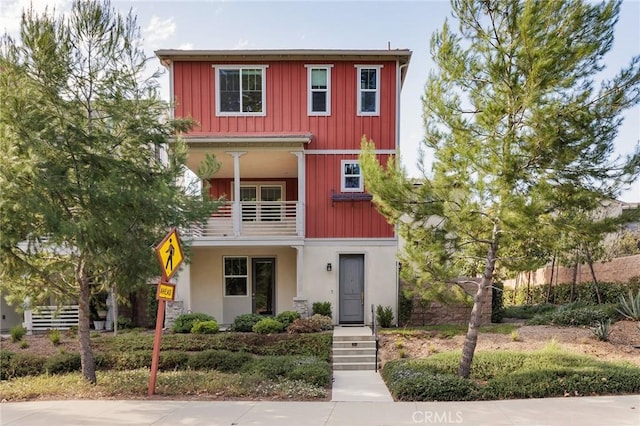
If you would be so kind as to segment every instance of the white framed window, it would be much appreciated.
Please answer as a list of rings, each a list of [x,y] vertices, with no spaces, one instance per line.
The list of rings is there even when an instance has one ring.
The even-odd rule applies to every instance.
[[[360,166],[358,160],[341,160],[341,192],[363,192],[364,189],[363,184],[363,179]]]
[[[357,115],[362,116],[375,116],[379,115],[380,101],[380,76],[382,65],[356,65],[357,73]]]
[[[331,71],[332,65],[306,65],[308,72],[308,116],[331,116]]]
[[[240,198],[243,222],[254,221],[282,221],[283,205],[285,190],[285,183],[276,183],[266,182],[264,183],[243,183],[240,187]],[[232,182],[231,193],[234,193]]]
[[[216,74],[215,94],[216,104],[216,115],[221,116],[266,116],[266,66],[252,65],[235,66],[233,65],[214,65]]]
[[[223,257],[224,292],[224,296],[248,296],[248,257]]]

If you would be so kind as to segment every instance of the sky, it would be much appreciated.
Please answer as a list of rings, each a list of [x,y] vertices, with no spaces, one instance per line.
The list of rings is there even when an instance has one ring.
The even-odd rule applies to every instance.
[[[421,99],[428,74],[433,68],[429,50],[430,39],[433,32],[441,27],[446,19],[452,20],[449,0],[399,1],[314,1],[294,0],[277,2],[273,1],[124,1],[112,0],[112,6],[124,13],[132,9],[142,30],[145,51],[151,56],[156,49],[367,49],[407,48],[413,52],[401,97],[401,128],[400,147],[401,159],[410,175],[418,176],[418,148],[423,136],[422,109]],[[605,59],[607,67],[602,74],[603,78],[610,77],[640,52],[640,0],[624,0],[615,32],[613,48]],[[640,143],[640,105],[627,112],[615,142],[617,155],[630,154]],[[29,5],[30,0],[0,0],[0,32],[17,33],[21,9]],[[62,13],[70,8],[71,0],[33,0],[34,9],[39,10],[53,6]],[[618,197],[623,201],[640,203],[640,179]],[[163,98],[169,100],[168,76],[165,72],[160,81]],[[159,61],[151,61],[152,66],[160,68]]]

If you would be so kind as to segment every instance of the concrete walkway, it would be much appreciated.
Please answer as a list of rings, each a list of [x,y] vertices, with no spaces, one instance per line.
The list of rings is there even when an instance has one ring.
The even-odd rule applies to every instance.
[[[129,400],[125,401],[109,400],[89,400],[0,403],[0,424],[8,426],[23,426],[38,425],[55,426],[80,425],[84,426],[131,425],[184,425],[237,426],[252,425],[275,426],[389,426],[412,425],[515,426],[638,426],[640,422],[640,395],[622,396],[557,398],[476,402],[284,402],[258,401],[215,401]]]
[[[393,402],[393,399],[387,387],[378,372],[372,371],[333,371],[332,401],[351,402]]]

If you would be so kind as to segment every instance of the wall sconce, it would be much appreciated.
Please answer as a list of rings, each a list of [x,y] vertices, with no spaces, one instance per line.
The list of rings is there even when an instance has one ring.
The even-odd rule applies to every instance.
[[[327,263],[326,268],[327,271],[330,272],[332,271],[332,265],[331,263]]]

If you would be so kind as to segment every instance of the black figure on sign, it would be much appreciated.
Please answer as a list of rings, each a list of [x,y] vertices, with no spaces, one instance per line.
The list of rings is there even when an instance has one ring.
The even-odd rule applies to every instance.
[[[165,268],[166,270],[170,264],[171,266],[169,270],[173,270],[173,256],[175,249],[172,243],[172,239],[170,237],[169,242],[170,243],[168,248],[166,251],[168,254],[167,260],[165,264]]]

